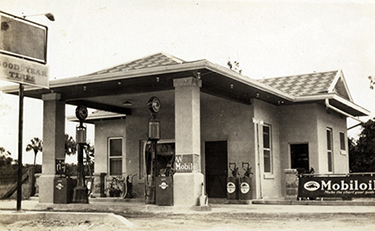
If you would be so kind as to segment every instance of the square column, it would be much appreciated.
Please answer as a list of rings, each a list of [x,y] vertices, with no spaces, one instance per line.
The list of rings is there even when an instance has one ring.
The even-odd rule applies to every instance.
[[[198,204],[198,199],[201,194],[203,179],[203,175],[201,172],[201,158],[200,109],[200,88],[202,84],[201,80],[193,77],[184,78],[174,79],[175,95],[175,135],[176,149],[175,168],[176,172],[174,175],[174,206],[194,206]]]
[[[65,159],[65,102],[61,100],[61,95],[56,93],[50,93],[42,96],[43,101],[44,105],[43,118],[43,146],[42,169],[42,174],[39,181],[39,203],[53,203],[54,181],[56,171],[55,167],[55,163],[56,159]]]

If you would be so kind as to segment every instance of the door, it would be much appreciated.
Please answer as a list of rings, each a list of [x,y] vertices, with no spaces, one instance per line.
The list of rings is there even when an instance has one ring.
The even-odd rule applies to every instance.
[[[309,159],[308,144],[292,144],[290,145],[291,155],[291,168],[293,169],[297,169],[299,173],[305,173],[309,171]]]
[[[227,141],[213,141],[211,142],[205,142],[205,168],[206,172],[205,176],[206,180],[206,190],[208,197],[213,198],[227,198],[226,187],[228,173],[227,152]]]

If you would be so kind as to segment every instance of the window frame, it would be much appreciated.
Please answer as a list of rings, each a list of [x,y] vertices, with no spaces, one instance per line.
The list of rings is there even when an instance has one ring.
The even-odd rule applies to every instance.
[[[339,133],[340,141],[340,150],[341,152],[339,153],[343,154],[346,154],[347,146],[347,140],[345,132],[341,132]]]
[[[124,145],[124,138],[122,137],[108,137],[107,152],[107,175],[110,176],[118,176],[123,175],[124,171],[123,170],[123,163],[124,149],[123,151]],[[119,155],[111,156],[111,140],[121,140],[121,155]],[[121,173],[119,174],[111,174],[111,160],[115,160],[113,159],[121,160]]]
[[[333,173],[333,165],[334,167],[333,160],[333,129],[329,127],[327,127],[326,130],[326,141],[327,147],[326,145],[327,157],[327,170],[329,173]]]
[[[274,176],[273,154],[273,149],[272,130],[272,126],[269,124],[264,124],[266,123],[262,124],[262,154],[263,170],[264,178],[273,178]],[[264,131],[266,126],[268,129],[268,143],[269,147],[265,147],[265,141],[264,137],[265,133]],[[268,159],[269,165],[269,171],[266,171],[266,167],[265,162],[266,164],[265,157],[265,152],[269,152],[269,161]]]

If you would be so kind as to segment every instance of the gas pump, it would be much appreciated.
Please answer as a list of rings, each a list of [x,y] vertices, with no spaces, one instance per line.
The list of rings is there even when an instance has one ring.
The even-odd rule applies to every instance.
[[[157,116],[160,109],[161,103],[157,97],[151,97],[148,103],[148,107],[151,112],[151,117],[148,123],[148,144],[146,148],[146,154],[145,158],[146,162],[146,170],[147,174],[145,188],[145,200],[146,204],[169,205],[173,205],[173,167],[175,155],[173,151],[172,155],[170,151],[166,153],[160,150],[158,150],[161,146],[157,143],[161,136],[160,122]]]
[[[250,164],[247,162],[242,162],[242,167],[245,172],[243,177],[240,178],[240,195],[239,193],[240,200],[249,200],[252,198],[251,191],[251,180],[252,174]]]
[[[228,177],[227,184],[227,199],[230,200],[238,200],[239,198],[239,189],[238,185],[239,181],[238,176],[239,175],[238,171],[238,167],[236,167],[236,163],[229,163],[229,168],[231,172],[231,176]]]
[[[78,145],[78,178],[77,187],[74,188],[73,199],[73,203],[89,203],[88,200],[88,190],[85,184],[85,178],[83,162],[83,152],[84,146],[86,143],[86,128],[83,123],[86,118],[87,118],[88,114],[87,108],[85,106],[81,105],[76,108],[76,116],[79,120],[79,126],[76,127],[76,141]]]
[[[156,170],[155,172],[156,176],[156,204],[159,205],[169,206],[173,205],[173,175],[174,171],[172,167],[174,162],[174,151],[171,150],[171,146],[161,144],[157,146],[157,150]]]
[[[161,133],[160,126],[160,122],[157,118],[157,114],[160,110],[161,104],[157,97],[151,97],[149,100],[147,105],[149,110],[151,111],[151,117],[148,123],[148,144],[146,150],[146,158],[145,156],[146,164],[146,172],[147,174],[145,188],[146,186],[145,193],[145,200],[146,204],[155,204],[156,186],[155,178],[157,169],[156,170],[157,156],[156,154],[157,150],[157,141],[160,140]]]

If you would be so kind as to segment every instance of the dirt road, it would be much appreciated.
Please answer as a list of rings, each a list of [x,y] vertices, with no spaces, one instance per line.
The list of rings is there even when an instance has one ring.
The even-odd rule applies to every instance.
[[[40,231],[51,230],[55,231],[64,230],[74,231],[89,230],[107,231],[112,230],[142,230],[146,231],[157,230],[176,230],[180,231],[201,230],[231,230],[235,231],[248,230],[258,230],[263,231],[280,230],[284,231],[289,230],[324,231],[329,230],[336,231],[348,231],[357,230],[366,231],[375,230],[375,213],[355,214],[346,213],[328,214],[301,214],[289,213],[277,214],[243,213],[207,213],[203,212],[198,214],[148,213],[131,213],[121,214],[134,224],[133,228],[98,222],[87,222],[83,221],[79,223],[58,221],[42,221],[18,222],[5,226],[0,226],[0,230],[8,230],[13,231],[17,230]]]
[[[312,230],[338,230],[342,231],[351,230],[375,230],[375,214],[364,214],[360,215],[350,214],[303,214],[299,215],[291,214],[255,214],[247,213],[225,214],[222,213],[218,214],[212,213],[210,214],[176,215],[161,215],[152,218],[140,217],[132,219],[128,218],[141,230],[178,230],[182,231],[187,230],[260,230],[268,231],[273,230],[303,230],[307,231]]]

